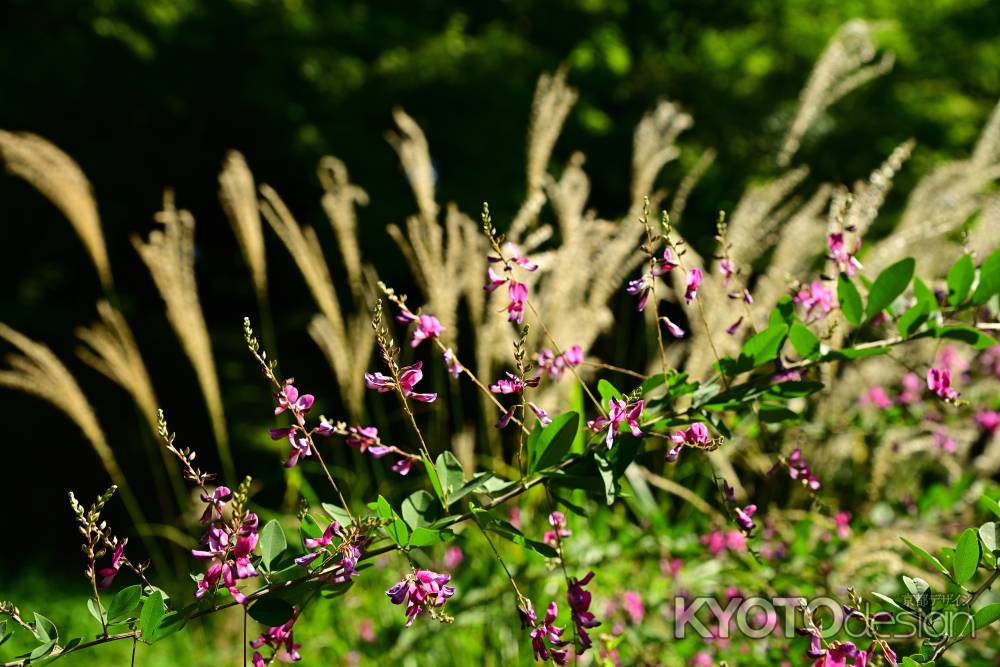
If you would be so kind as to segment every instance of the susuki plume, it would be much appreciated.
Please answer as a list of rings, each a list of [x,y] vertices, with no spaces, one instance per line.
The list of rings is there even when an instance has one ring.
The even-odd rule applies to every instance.
[[[6,165],[8,172],[25,180],[52,202],[67,218],[84,244],[97,270],[101,282],[105,289],[110,289],[113,285],[111,270],[98,212],[91,185],[78,164],[60,149],[42,137],[28,133],[12,133],[0,129],[0,158]]]
[[[234,477],[234,467],[229,447],[222,401],[210,339],[198,295],[194,269],[194,219],[189,211],[175,209],[173,192],[168,189],[164,191],[163,208],[154,218],[164,228],[151,231],[147,242],[143,242],[137,235],[132,237],[133,244],[145,263],[166,305],[166,315],[195,371],[208,408],[221,460],[228,478]]]
[[[227,153],[219,179],[219,199],[229,219],[244,258],[249,267],[257,294],[262,297],[266,295],[267,287],[266,255],[253,175],[249,169],[243,155],[234,150]]]

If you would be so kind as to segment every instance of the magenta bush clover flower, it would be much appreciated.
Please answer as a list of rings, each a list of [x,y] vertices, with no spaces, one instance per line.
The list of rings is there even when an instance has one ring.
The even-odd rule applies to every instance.
[[[294,642],[292,628],[298,617],[299,612],[297,610],[290,619],[280,626],[272,627],[250,642],[251,648],[258,649],[266,645],[272,649],[273,653],[271,660],[276,660],[280,662],[291,662],[298,661],[302,658],[299,652],[300,644]],[[265,660],[259,652],[255,652],[252,659],[253,667],[262,667],[270,662]]]
[[[421,315],[416,318],[417,326],[412,334],[411,347],[416,347],[425,340],[436,338],[445,328],[436,317],[429,315]]]
[[[459,362],[452,349],[448,347],[443,354],[443,360],[447,367],[449,373],[455,378],[459,377],[463,370],[462,366]]]
[[[545,532],[543,536],[543,542],[551,546],[555,546],[561,538],[572,537],[572,532],[566,528],[566,519],[563,513],[559,511],[553,511],[549,516],[548,520],[553,529]]]
[[[697,292],[703,281],[703,272],[698,268],[693,268],[688,271],[685,293],[684,297],[687,304],[691,304],[693,300],[697,297]]]
[[[493,384],[488,387],[492,393],[507,394],[520,393],[527,387],[537,387],[540,382],[540,376],[528,379],[523,379],[509,372],[505,372],[506,378],[500,378]]]
[[[209,494],[202,492],[200,495],[202,502],[206,503],[206,508],[199,520],[204,524],[209,524],[214,518],[223,519],[222,511],[224,506],[232,497],[232,492],[230,488],[221,484]]]
[[[558,356],[550,348],[544,348],[539,352],[535,356],[540,370],[548,374],[549,378],[556,381],[561,379],[566,369],[578,366],[583,362],[584,355],[581,346],[577,345],[573,345]]]
[[[701,445],[709,445],[712,441],[708,429],[702,422],[695,422],[686,429],[676,431],[670,438],[675,445],[666,452],[666,461],[672,463],[678,460],[681,450],[686,446],[692,445],[696,446]]]
[[[191,551],[195,558],[211,561],[201,580],[197,582],[196,597],[201,598],[221,581],[238,603],[242,604],[246,603],[246,597],[235,584],[238,580],[257,576],[257,572],[250,561],[250,556],[256,547],[258,540],[257,526],[259,522],[256,514],[248,513],[244,519],[231,550],[229,545],[233,537],[225,525],[213,525],[202,538],[202,542],[208,549]]]
[[[527,285],[517,281],[512,278],[509,282],[508,289],[509,304],[506,309],[508,313],[508,321],[520,324],[523,322],[524,311],[528,296],[528,292]]]
[[[590,610],[592,599],[591,593],[583,588],[594,578],[595,574],[592,570],[583,578],[572,582],[568,588],[566,597],[571,610],[571,615],[577,630],[581,647],[586,651],[592,644],[587,630],[602,625]]]
[[[637,309],[640,313],[644,310],[651,292],[651,282],[647,274],[643,274],[640,278],[629,281],[626,288],[626,292],[631,295],[640,297],[637,303]]]
[[[101,578],[97,585],[101,588],[109,588],[121,567],[121,561],[123,557],[124,548],[129,540],[125,537],[121,542],[117,542],[111,557],[111,563],[109,567],[102,568],[96,572]]]
[[[952,378],[951,369],[940,367],[933,367],[928,370],[926,378],[927,386],[929,390],[941,398],[947,401],[954,401],[958,399],[959,393],[951,386]]]
[[[443,607],[447,601],[454,595],[455,589],[447,584],[451,579],[450,575],[433,572],[429,570],[419,570],[406,576],[385,592],[393,604],[399,605],[406,601],[406,627],[410,627],[417,616],[423,612]]]
[[[547,661],[551,658],[556,665],[564,665],[568,663],[568,650],[561,648],[569,642],[562,639],[564,629],[554,625],[558,614],[558,607],[555,601],[550,602],[546,610],[546,614],[542,622],[538,623],[537,617],[529,601],[526,601],[527,609],[518,609],[523,629],[530,628],[529,637],[530,635],[535,660]]]
[[[860,262],[854,256],[860,248],[861,242],[860,238],[856,239],[853,250],[847,249],[843,232],[835,232],[828,235],[828,245],[831,252],[830,259],[834,261],[839,271],[845,273],[849,276],[854,276],[862,266]]]
[[[808,287],[799,290],[793,298],[793,303],[803,308],[803,321],[810,324],[823,318],[834,309],[835,299],[831,290],[825,287],[821,281],[813,280]]]
[[[437,393],[420,393],[413,390],[415,385],[423,378],[422,361],[401,369],[399,376],[399,388],[404,396],[422,402],[434,402],[437,397]],[[380,393],[385,393],[396,389],[396,384],[393,379],[379,372],[365,374],[365,381],[368,388],[373,389]]]
[[[287,409],[292,411],[295,415],[300,425],[304,424],[304,416],[311,408],[314,402],[314,396],[311,394],[300,394],[297,388],[293,384],[289,379],[277,395],[278,403],[274,410],[275,416],[279,415]]]
[[[607,447],[611,450],[615,438],[624,424],[628,427],[634,437],[640,437],[644,434],[639,427],[639,419],[643,410],[644,400],[639,400],[629,406],[623,399],[611,398],[609,402],[609,413],[607,417],[601,416],[587,422],[588,427],[596,433],[607,430],[605,440]]]

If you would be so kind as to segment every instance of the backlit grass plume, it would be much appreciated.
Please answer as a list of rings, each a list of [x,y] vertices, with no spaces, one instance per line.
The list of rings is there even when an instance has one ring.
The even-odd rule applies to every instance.
[[[48,346],[32,340],[5,324],[0,323],[0,337],[20,351],[5,357],[9,368],[0,370],[0,385],[19,390],[43,399],[67,415],[80,429],[91,446],[112,482],[120,487],[123,499],[133,521],[139,524],[145,524],[145,519],[90,404],[71,373]]]
[[[168,189],[164,191],[163,208],[154,218],[164,228],[151,231],[147,243],[133,235],[132,242],[145,263],[166,305],[166,315],[195,370],[209,413],[222,464],[228,476],[232,476],[234,468],[229,446],[221,394],[209,335],[198,295],[194,269],[194,218],[188,211],[175,209],[173,192]]]
[[[267,289],[266,253],[253,176],[242,154],[237,151],[230,151],[226,156],[222,171],[219,176],[219,198],[230,222],[244,258],[251,271],[253,282],[259,298],[265,298]]]
[[[84,244],[98,273],[101,283],[106,290],[111,289],[113,283],[111,270],[98,212],[91,185],[80,167],[70,156],[42,137],[28,133],[14,133],[0,130],[0,159],[4,162],[8,172],[25,180],[45,196],[65,215]]]

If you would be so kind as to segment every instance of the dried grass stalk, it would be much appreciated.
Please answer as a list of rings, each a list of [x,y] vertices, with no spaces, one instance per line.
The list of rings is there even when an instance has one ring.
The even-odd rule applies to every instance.
[[[431,161],[427,139],[417,122],[400,108],[395,108],[393,112],[393,117],[400,132],[390,131],[386,133],[386,138],[398,154],[417,201],[421,216],[426,220],[436,220],[439,208],[435,200],[435,188],[436,174]]]
[[[324,191],[321,203],[329,219],[334,232],[344,261],[352,291],[357,298],[362,293],[362,255],[357,236],[357,218],[355,205],[367,205],[369,201],[367,193],[360,187],[351,183],[347,169],[343,162],[332,156],[326,156],[321,159],[317,172]]]

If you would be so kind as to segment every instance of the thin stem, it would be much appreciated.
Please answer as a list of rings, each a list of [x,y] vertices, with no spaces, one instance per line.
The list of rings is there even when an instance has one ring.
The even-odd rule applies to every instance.
[[[531,301],[528,301],[527,304],[546,337],[552,346],[557,357],[563,355],[564,353],[549,331],[544,322]],[[587,385],[578,374],[575,367],[571,364],[566,365],[590,399],[599,411],[601,415],[606,415],[606,411]]]

